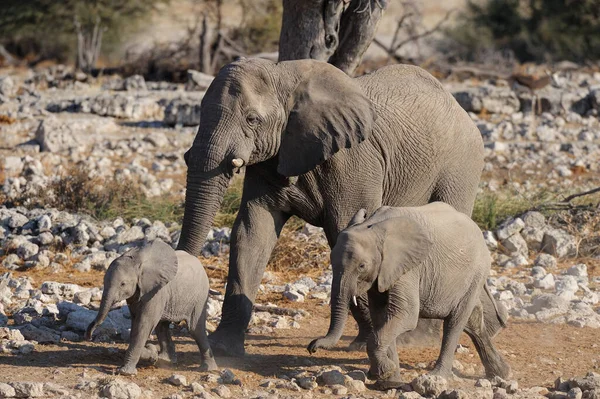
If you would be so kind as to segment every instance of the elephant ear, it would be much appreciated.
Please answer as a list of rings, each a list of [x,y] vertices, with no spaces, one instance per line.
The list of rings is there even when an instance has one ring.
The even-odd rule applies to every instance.
[[[378,229],[382,238],[382,261],[378,276],[378,288],[379,292],[384,292],[390,289],[393,284],[404,274],[424,262],[431,248],[432,243],[424,227],[418,222],[406,217],[399,217],[395,218],[391,218],[376,224],[372,227]]]
[[[287,124],[282,136],[279,152],[278,172],[287,177],[305,174],[324,162],[343,148],[349,148],[358,144],[368,138],[372,130],[376,116],[374,106],[354,80],[333,66],[324,63],[313,68],[309,73],[309,77],[299,84],[292,95]]]
[[[364,222],[366,218],[366,209],[362,208],[361,207],[354,215],[346,227],[350,227]]]
[[[138,282],[138,286],[140,290],[140,298],[148,294],[152,296],[169,282],[177,275],[178,263],[175,250],[167,244],[158,239],[144,247],[141,251],[141,261],[139,278]]]

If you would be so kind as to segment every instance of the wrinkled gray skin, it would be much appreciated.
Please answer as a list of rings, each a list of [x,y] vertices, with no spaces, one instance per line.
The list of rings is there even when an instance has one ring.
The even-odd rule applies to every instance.
[[[471,213],[483,164],[483,144],[480,133],[467,114],[437,80],[419,67],[399,65],[385,67],[371,74],[353,79],[329,64],[312,60],[289,61],[277,63],[259,59],[243,59],[223,67],[207,91],[202,101],[200,126],[192,147],[184,156],[188,167],[185,211],[179,248],[197,256],[200,252],[231,177],[240,168],[246,168],[241,204],[232,232],[228,279],[221,324],[210,337],[214,352],[240,356],[244,354],[244,333],[250,319],[253,302],[265,268],[283,225],[293,214],[323,229],[331,246],[357,210],[364,207],[371,213],[382,205],[415,206],[438,200],[447,202],[467,215]],[[359,325],[359,335],[352,348],[363,347],[371,331],[366,295],[351,309]]]
[[[444,376],[451,375],[455,349],[463,330],[471,337],[483,363],[488,377],[499,376],[505,378],[510,375],[510,368],[493,345],[492,339],[506,322],[506,310],[494,301],[486,285],[491,263],[490,255],[478,226],[468,217],[442,202],[435,202],[424,206],[401,208],[382,207],[365,221],[365,209],[359,211],[350,222],[350,226],[340,234],[331,255],[333,274],[331,305],[331,322],[327,336],[311,342],[308,349],[312,354],[319,348],[331,348],[341,337],[352,297],[367,293],[374,333],[366,346],[371,365],[368,378],[377,379],[380,387],[386,389],[401,384],[396,346],[396,336],[416,328],[419,317],[444,320],[441,352],[432,373]],[[488,305],[496,312],[484,315],[484,309]]]
[[[374,38],[377,26],[388,4],[388,0],[283,0],[283,7],[282,26],[279,45],[279,60],[312,59],[327,61],[351,76],[359,64],[364,53]]]
[[[143,247],[132,249],[113,261],[106,272],[104,280],[104,289],[99,312],[95,320],[87,327],[86,338],[91,340],[95,328],[103,323],[113,305],[126,299],[132,315],[132,325],[130,343],[125,355],[125,363],[117,372],[126,375],[133,375],[137,373],[136,366],[139,360],[176,362],[175,346],[171,338],[169,327],[170,322],[186,321],[190,332],[199,347],[202,359],[201,370],[212,370],[217,369],[205,330],[206,314],[206,305],[209,288],[208,278],[203,267],[198,259],[183,251],[176,251],[159,239]],[[155,328],[159,344],[159,349],[154,345],[144,345]]]

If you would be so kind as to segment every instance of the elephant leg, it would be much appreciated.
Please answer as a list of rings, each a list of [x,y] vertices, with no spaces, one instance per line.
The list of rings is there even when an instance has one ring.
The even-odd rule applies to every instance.
[[[264,271],[282,228],[289,216],[283,212],[270,210],[257,203],[244,201],[241,206],[232,231],[232,238],[229,262],[229,271],[221,321],[215,332],[209,336],[214,353],[230,356],[243,356],[245,352],[244,345],[245,331],[249,323],[254,302]]]
[[[218,369],[216,362],[213,355],[206,331],[206,310],[203,308],[200,318],[194,322],[192,322],[190,332],[198,346],[200,351],[202,361],[201,366],[201,371],[209,371]]]
[[[357,298],[357,307],[352,303],[350,307],[351,312],[358,325],[359,331],[358,335],[350,344],[348,348],[349,351],[361,351],[365,349],[369,338],[372,334],[373,330],[368,304],[368,297],[366,293]]]
[[[116,371],[120,374],[127,375],[133,375],[137,374],[136,366],[139,361],[142,354],[145,350],[145,345],[150,335],[159,322],[162,310],[162,307],[153,304],[145,303],[135,319],[133,320],[129,347],[126,351],[124,365]]]
[[[434,368],[430,373],[431,374],[438,375],[446,377],[452,375],[452,368],[456,349],[461,335],[468,321],[473,308],[473,306],[467,302],[456,308],[449,316],[444,319],[443,326],[443,335],[440,353]]]
[[[166,321],[160,321],[156,329],[156,332],[159,344],[160,350],[159,349],[158,359],[162,361],[175,364],[177,361],[177,357],[174,343],[171,336],[170,327],[170,322]]]
[[[508,378],[511,373],[510,367],[497,350],[488,332],[489,329],[485,325],[484,315],[481,304],[478,304],[472,312],[466,326],[465,331],[469,336],[473,342],[486,371],[486,376],[490,377],[499,376],[502,378]]]
[[[400,334],[415,328],[418,322],[419,310],[419,302],[417,293],[411,296],[410,290],[405,290],[407,294],[402,297],[400,310],[397,306],[391,306],[380,301],[387,293],[382,294],[371,292],[369,294],[371,316],[373,324],[373,333],[368,341],[367,350],[371,366],[369,370],[369,378],[378,380],[377,385],[378,389],[389,389],[401,385],[399,366],[396,344],[396,337]],[[391,310],[398,313],[390,315]],[[418,291],[417,285],[413,291]],[[393,296],[397,297],[398,293]]]

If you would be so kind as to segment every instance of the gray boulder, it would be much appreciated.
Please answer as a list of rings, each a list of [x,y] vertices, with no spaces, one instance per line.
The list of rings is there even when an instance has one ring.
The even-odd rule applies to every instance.
[[[528,249],[527,244],[525,240],[521,235],[517,233],[512,235],[506,239],[502,241],[502,245],[506,253],[513,255],[517,255],[519,254],[524,255],[528,255]]]
[[[504,87],[490,86],[482,86],[480,87],[470,88],[452,93],[459,104],[468,112],[472,112],[479,113],[484,109],[491,113],[505,114],[509,115],[518,112],[521,106],[518,98],[514,92],[508,88]]]
[[[134,75],[127,78],[123,80],[123,86],[124,90],[128,91],[137,90],[147,90],[146,83],[144,77],[140,75]]]
[[[102,387],[101,393],[105,398],[110,399],[137,399],[141,396],[142,392],[140,387],[136,384],[132,382],[125,381],[118,378],[111,381],[106,385]]]
[[[447,389],[447,381],[444,377],[438,376],[425,374],[418,377],[411,382],[412,389],[418,393],[423,396],[431,396],[438,397],[441,393]]]
[[[558,229],[551,229],[545,232],[541,245],[541,250],[546,253],[559,257],[573,256],[576,255],[577,249],[575,238],[565,231]]]
[[[201,105],[200,101],[187,99],[174,99],[167,104],[164,113],[164,123],[170,126],[182,125],[185,126],[196,126],[200,124]]]
[[[4,96],[9,97],[15,94],[17,88],[13,80],[10,76],[3,76],[1,77],[0,78],[0,95]]]
[[[9,384],[14,388],[15,392],[15,397],[22,398],[37,398],[46,397],[44,390],[44,384],[40,382],[14,382]]]
[[[105,335],[111,337],[121,335],[121,337],[128,336],[131,325],[131,320],[125,317],[124,312],[120,309],[116,310],[110,311],[106,319],[96,330],[98,335]],[[66,326],[72,330],[85,331],[91,322],[96,318],[97,312],[81,307],[78,310],[69,312],[66,321]]]

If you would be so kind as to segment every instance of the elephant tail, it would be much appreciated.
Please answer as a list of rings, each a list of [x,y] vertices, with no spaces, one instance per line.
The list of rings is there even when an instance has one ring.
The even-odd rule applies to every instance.
[[[494,298],[491,293],[487,284],[488,283],[484,283],[484,289],[494,307],[496,314],[496,315],[501,326],[504,328],[507,326],[507,321],[508,315],[506,310],[503,305],[499,304]]]

